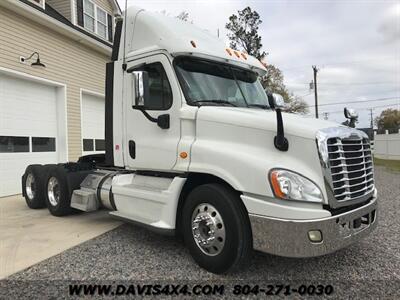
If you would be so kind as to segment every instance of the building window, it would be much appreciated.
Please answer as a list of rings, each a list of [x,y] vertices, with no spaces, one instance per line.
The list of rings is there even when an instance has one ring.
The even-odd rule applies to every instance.
[[[83,139],[83,151],[94,151],[94,143],[93,139]]]
[[[91,1],[85,0],[84,3],[84,27],[89,30],[93,32],[95,32],[95,7],[93,3]]]
[[[92,152],[105,151],[105,140],[103,139],[83,139],[83,151],[86,152]]]
[[[29,142],[29,137],[6,136],[5,136],[0,136],[0,153],[7,153],[24,152],[28,152],[30,151]]]
[[[95,142],[95,147],[96,151],[105,151],[105,140],[101,139],[96,139]]]
[[[32,137],[32,152],[55,152],[56,150],[56,139],[51,137]]]
[[[107,39],[108,34],[107,29],[108,24],[108,20],[106,11],[95,5],[92,1],[88,0],[84,0],[83,7],[83,11],[84,21],[83,23],[85,28],[90,31],[97,34],[102,38]]]
[[[97,7],[97,34],[104,38],[105,40],[107,37],[107,13],[103,10],[101,8]]]

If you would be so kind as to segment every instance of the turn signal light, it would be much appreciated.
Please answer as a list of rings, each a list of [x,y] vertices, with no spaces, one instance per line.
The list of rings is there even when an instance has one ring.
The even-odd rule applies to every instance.
[[[282,190],[281,182],[280,182],[278,178],[279,172],[277,171],[272,171],[270,175],[271,183],[274,192],[277,198],[285,199],[287,198],[287,194],[285,194]]]
[[[232,55],[232,53],[231,49],[227,48],[226,47],[226,51],[231,57]]]

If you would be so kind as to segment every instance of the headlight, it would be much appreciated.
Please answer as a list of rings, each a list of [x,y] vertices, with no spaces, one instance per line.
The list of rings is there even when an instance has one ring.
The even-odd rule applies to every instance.
[[[270,181],[275,197],[282,199],[291,200],[305,201],[312,202],[323,202],[323,198],[322,193],[318,186],[308,179],[296,173],[286,170],[275,169],[270,172]]]

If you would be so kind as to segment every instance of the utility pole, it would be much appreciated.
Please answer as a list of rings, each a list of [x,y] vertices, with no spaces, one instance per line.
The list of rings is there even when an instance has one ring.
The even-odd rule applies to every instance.
[[[372,130],[373,128],[373,108],[370,108],[370,126]]]
[[[312,66],[313,70],[314,78],[314,87],[315,103],[315,114],[316,118],[319,118],[318,109],[318,101],[317,84],[317,74],[318,70],[316,66]]]

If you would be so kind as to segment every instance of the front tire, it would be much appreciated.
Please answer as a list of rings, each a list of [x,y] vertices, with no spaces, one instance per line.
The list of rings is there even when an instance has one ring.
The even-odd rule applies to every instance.
[[[252,239],[250,223],[247,212],[237,192],[227,186],[213,183],[200,186],[191,191],[186,200],[183,208],[182,217],[183,235],[185,243],[189,250],[192,256],[199,266],[211,272],[219,274],[228,272],[241,266],[247,261],[252,248]]]

